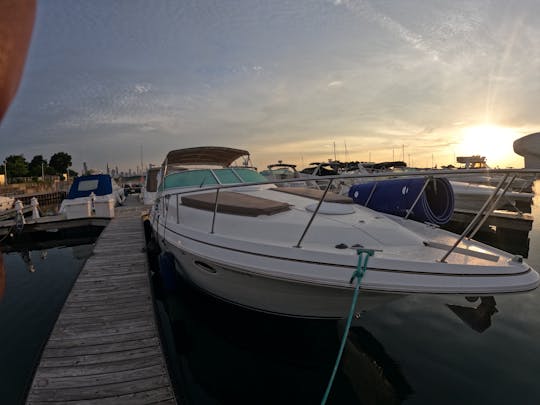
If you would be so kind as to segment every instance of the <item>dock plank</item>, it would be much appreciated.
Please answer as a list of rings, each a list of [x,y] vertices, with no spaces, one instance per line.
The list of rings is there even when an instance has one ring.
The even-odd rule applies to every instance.
[[[101,398],[98,400],[94,399],[69,401],[57,401],[59,400],[45,401],[41,400],[37,401],[32,400],[28,404],[43,405],[50,405],[53,403],[56,405],[72,405],[75,403],[78,405],[92,405],[97,403],[101,405],[114,405],[123,404],[140,405],[160,403],[172,404],[176,404],[176,403],[172,394],[168,388],[160,388],[152,390],[140,392],[136,392],[131,394],[111,397]]]
[[[115,218],[110,221],[98,240],[92,254],[88,259],[65,303],[44,350],[27,398],[26,404],[76,403],[81,404],[127,404],[176,403],[157,329],[150,285],[148,267],[144,246],[144,235],[141,217],[142,207],[117,208]]]

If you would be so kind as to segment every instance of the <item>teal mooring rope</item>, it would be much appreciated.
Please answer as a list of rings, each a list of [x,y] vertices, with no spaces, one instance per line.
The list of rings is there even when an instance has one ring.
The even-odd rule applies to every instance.
[[[321,405],[326,404],[338,368],[344,349],[346,341],[351,324],[358,297],[360,284],[366,270],[368,261],[370,256],[373,256],[375,250],[369,249],[357,249],[358,259],[357,269],[353,273],[349,282],[352,284],[355,278],[357,279],[354,293],[345,329],[343,335],[341,343],[335,363],[334,368],[321,403]]]

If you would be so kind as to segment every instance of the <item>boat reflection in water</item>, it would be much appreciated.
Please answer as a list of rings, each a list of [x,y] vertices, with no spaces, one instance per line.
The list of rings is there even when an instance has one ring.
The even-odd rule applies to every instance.
[[[27,249],[22,249],[19,253],[22,259],[25,264],[28,271],[32,273],[36,271],[35,267],[32,261],[29,250]]]
[[[342,322],[323,320],[302,320],[257,312],[223,302],[181,281],[177,283],[178,290],[174,292],[163,290],[158,274],[154,278],[156,297],[165,338],[164,344],[173,379],[179,391],[178,397],[185,397],[188,403],[222,404],[253,403],[320,403],[334,364],[343,331]],[[412,393],[412,389],[399,367],[373,335],[364,328],[356,326],[350,329],[341,365],[327,403],[398,404]]]
[[[380,342],[366,329],[362,327],[352,327],[349,332],[343,355],[341,367],[343,372],[347,377],[358,399],[361,404],[399,404],[413,393],[412,387],[408,383],[399,366],[388,354]]]
[[[447,304],[447,307],[453,312],[467,325],[477,332],[482,333],[491,326],[491,318],[497,311],[495,298],[491,296],[485,297],[468,297],[467,299],[472,302],[477,302],[480,298],[480,304],[476,307],[468,307],[457,305]]]
[[[83,227],[78,229],[60,230],[53,232],[25,232],[6,237],[2,242],[0,257],[0,330],[0,340],[4,349],[0,354],[0,404],[24,404],[28,388],[43,348],[56,321],[66,298],[86,260],[100,230]],[[82,243],[86,246],[75,246]]]

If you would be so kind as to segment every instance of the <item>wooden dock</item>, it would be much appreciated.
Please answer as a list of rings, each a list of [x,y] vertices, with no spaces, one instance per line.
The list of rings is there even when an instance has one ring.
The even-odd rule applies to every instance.
[[[147,257],[143,251],[144,235],[141,217],[142,206],[125,207],[116,209],[116,217],[112,219],[99,238],[92,255],[87,261],[68,297],[44,350],[27,398],[27,404],[75,403],[80,404],[125,404],[176,403],[161,345],[155,317],[149,279]]]
[[[500,210],[494,210],[484,224],[483,228],[486,229],[491,226],[503,229],[528,232],[532,229],[532,225],[534,219],[532,215],[527,213],[522,213]],[[468,210],[455,210],[451,221],[457,223],[461,224],[465,227],[473,219],[477,212]]]

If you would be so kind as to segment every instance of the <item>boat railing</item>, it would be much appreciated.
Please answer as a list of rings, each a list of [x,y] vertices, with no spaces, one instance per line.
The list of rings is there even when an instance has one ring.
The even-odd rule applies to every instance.
[[[366,180],[380,181],[388,179],[407,178],[426,178],[423,186],[411,206],[407,209],[406,220],[414,209],[430,182],[437,178],[457,177],[473,173],[495,175],[503,175],[503,177],[477,213],[454,243],[445,253],[439,261],[444,263],[446,260],[465,238],[472,239],[495,209],[498,203],[510,188],[514,180],[519,176],[539,177],[540,169],[470,169],[466,171],[446,170],[429,170],[414,172],[393,172],[346,174],[327,176],[315,176],[303,177],[301,181],[328,181],[308,222],[303,229],[295,248],[301,248],[303,240],[320,210],[321,206],[334,183],[349,180]],[[290,179],[272,180],[234,184],[220,184],[169,192],[163,197],[168,200],[172,197],[176,198],[176,213],[177,223],[179,223],[179,208],[181,195],[212,191],[216,190],[210,233],[215,233],[215,222],[218,210],[220,190],[243,189],[251,187],[273,184],[278,186],[289,183],[298,183],[298,177]],[[376,184],[367,199],[365,205],[367,205],[375,189]],[[156,200],[156,204],[160,204],[160,196]],[[165,202],[161,201],[165,210]]]

